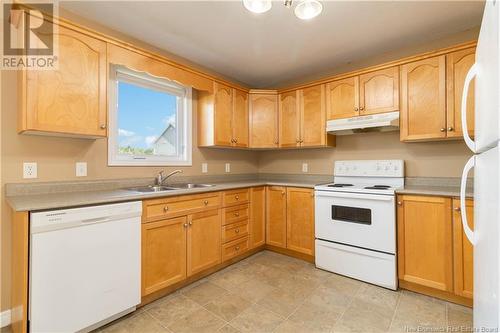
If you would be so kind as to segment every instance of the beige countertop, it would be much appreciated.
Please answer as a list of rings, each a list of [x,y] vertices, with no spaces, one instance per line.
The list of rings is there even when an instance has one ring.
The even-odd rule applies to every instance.
[[[405,187],[396,191],[397,194],[407,194],[424,195],[437,196],[456,197],[460,197],[460,187],[456,186],[440,186],[418,185],[405,185]],[[466,192],[466,198],[473,198],[473,191],[468,189]]]

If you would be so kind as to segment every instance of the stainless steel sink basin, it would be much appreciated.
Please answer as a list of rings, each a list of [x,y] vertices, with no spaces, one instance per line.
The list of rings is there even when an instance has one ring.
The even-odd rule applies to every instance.
[[[187,183],[176,183],[178,184],[173,184],[170,186],[175,188],[182,189],[186,189],[201,188],[205,188],[214,186],[216,185],[210,184],[205,184]]]
[[[144,193],[150,193],[168,191],[172,190],[176,190],[179,188],[176,188],[168,186],[144,186],[142,187],[128,188],[127,190]]]

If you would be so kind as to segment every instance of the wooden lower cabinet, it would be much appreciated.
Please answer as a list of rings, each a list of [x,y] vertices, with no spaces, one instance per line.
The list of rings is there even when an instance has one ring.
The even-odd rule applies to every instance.
[[[276,186],[269,186],[266,190],[266,244],[282,248],[286,248],[286,240],[287,236],[286,227],[286,187]]]
[[[265,244],[266,240],[266,187],[256,187],[251,189],[250,200],[250,226],[249,224],[250,238],[249,242],[250,244],[250,248],[254,248]]]
[[[187,258],[186,254],[187,246],[187,218],[186,216],[142,224],[142,287],[141,294],[145,296],[173,284],[181,281],[186,278],[186,268]]]
[[[288,249],[310,255],[314,255],[314,190],[307,188],[299,188],[287,187],[287,219],[286,217],[287,225],[287,243],[286,245]]]
[[[191,276],[208,268],[216,265],[221,262],[221,235],[220,231],[221,225],[221,214],[220,209],[217,209],[194,214],[188,216],[187,243],[187,275]]]
[[[467,305],[471,305],[473,280],[472,247],[464,235],[462,226],[459,200],[446,197],[411,195],[400,195],[397,202],[398,252],[398,275],[400,283],[400,287],[461,303]],[[467,216],[471,219],[473,215],[473,200],[467,200]]]

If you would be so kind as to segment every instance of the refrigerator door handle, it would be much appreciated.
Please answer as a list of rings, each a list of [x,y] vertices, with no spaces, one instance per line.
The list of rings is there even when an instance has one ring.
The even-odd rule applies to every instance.
[[[463,229],[466,236],[471,244],[474,245],[474,232],[470,228],[468,224],[466,210],[465,194],[466,190],[467,177],[470,171],[475,165],[475,156],[472,156],[467,162],[464,167],[461,180],[460,193],[461,217]]]
[[[462,129],[463,135],[465,142],[471,151],[476,152],[475,142],[471,138],[469,135],[467,125],[467,100],[470,84],[473,78],[477,75],[478,71],[478,67],[477,63],[474,63],[467,73],[464,84],[464,88],[462,93],[461,110],[461,117]]]

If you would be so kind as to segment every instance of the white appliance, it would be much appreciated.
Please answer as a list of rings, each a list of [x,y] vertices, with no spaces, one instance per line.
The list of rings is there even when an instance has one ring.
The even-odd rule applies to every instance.
[[[399,130],[399,111],[363,116],[358,116],[350,118],[338,119],[327,121],[326,132],[339,135],[346,135],[360,132],[375,131],[381,132]]]
[[[500,256],[499,252],[500,230],[499,226],[500,184],[499,180],[500,168],[499,159],[500,149],[499,144],[500,68],[499,64],[500,48],[499,33],[500,5],[499,1],[486,1],[476,53],[476,62],[467,75],[462,100],[462,122],[465,142],[475,155],[467,162],[462,176],[461,199],[462,222],[466,236],[474,246],[474,328],[479,331],[498,331],[500,314],[499,283]],[[473,141],[467,133],[466,112],[466,98],[471,79],[475,79],[475,137]],[[465,207],[465,190],[467,174],[474,167],[474,232],[468,225]]]
[[[315,261],[316,267],[395,290],[397,288],[395,190],[404,186],[404,162],[400,160],[382,160],[378,161],[335,161],[334,183],[315,186]]]
[[[30,332],[87,332],[134,310],[141,300],[140,288],[141,284],[140,248],[141,240],[141,202],[126,203],[31,213],[30,218],[29,314],[28,312]]]

